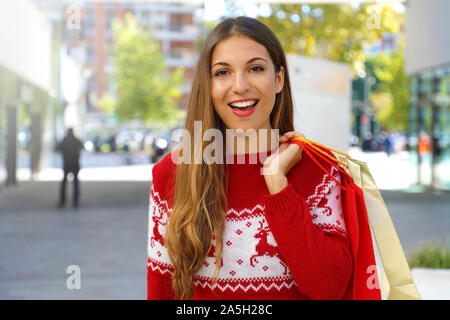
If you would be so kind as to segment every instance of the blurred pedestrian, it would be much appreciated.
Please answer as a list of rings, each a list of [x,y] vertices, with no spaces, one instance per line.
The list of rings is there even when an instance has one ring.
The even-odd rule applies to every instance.
[[[116,134],[112,134],[109,140],[110,147],[111,147],[110,151],[112,152],[116,152],[117,151]]]
[[[427,132],[421,132],[418,139],[418,146],[419,160],[421,163],[423,159],[431,150],[431,139]]]
[[[57,150],[61,152],[63,157],[63,163],[64,177],[61,183],[60,190],[58,208],[64,207],[65,203],[65,199],[66,191],[65,193],[67,177],[70,172],[73,176],[73,207],[77,209],[79,202],[79,192],[78,173],[80,169],[80,165],[79,163],[81,150],[83,149],[82,143],[79,139],[74,136],[73,129],[69,128],[66,135],[59,145],[57,146]]]
[[[384,150],[389,158],[391,154],[392,154],[394,150],[393,145],[394,144],[392,135],[385,132],[383,132],[382,135],[382,143]]]
[[[365,137],[362,144],[362,150],[370,152],[378,150],[377,149],[377,143],[373,136],[374,135],[370,132],[368,132]]]

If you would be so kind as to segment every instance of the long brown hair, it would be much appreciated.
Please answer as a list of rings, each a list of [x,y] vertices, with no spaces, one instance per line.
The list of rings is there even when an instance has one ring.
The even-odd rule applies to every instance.
[[[227,210],[227,200],[226,196],[227,184],[226,164],[207,164],[203,161],[197,165],[193,160],[191,164],[179,163],[176,170],[173,204],[165,239],[169,255],[174,267],[174,273],[172,279],[172,285],[176,298],[183,299],[191,299],[194,291],[194,275],[201,267],[214,239],[216,261],[216,270],[214,279],[217,279],[223,247],[222,243],[225,226],[225,214]],[[268,51],[277,72],[283,67],[285,76],[283,90],[276,95],[275,104],[270,116],[271,126],[278,129],[281,135],[288,131],[294,130],[293,123],[293,108],[290,84],[285,55],[280,43],[274,33],[265,25],[258,20],[246,17],[236,17],[227,19],[218,24],[208,35],[200,52],[196,68],[189,100],[185,124],[185,128],[190,134],[191,152],[190,159],[194,160],[195,154],[202,154],[207,144],[202,141],[194,141],[194,121],[201,121],[202,133],[211,128],[219,129],[225,138],[226,126],[214,110],[211,95],[211,58],[213,50],[218,43],[234,35],[241,35],[246,36],[263,45]],[[196,146],[202,150],[195,150]],[[225,151],[225,141],[223,146]]]

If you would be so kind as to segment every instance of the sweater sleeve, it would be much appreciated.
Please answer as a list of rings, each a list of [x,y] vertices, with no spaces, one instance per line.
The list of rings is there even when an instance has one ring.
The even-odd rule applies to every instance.
[[[157,193],[153,186],[150,193],[148,227],[147,248],[147,300],[169,300],[173,298],[173,296],[170,290],[171,286],[171,265],[165,261],[163,254],[167,255],[167,251],[164,245],[164,241],[162,232],[164,225],[163,226],[164,213],[159,203]]]
[[[171,289],[172,286],[170,278],[162,276],[156,272],[152,271],[148,266],[147,271],[147,300],[173,300],[173,293]]]
[[[153,179],[149,197],[148,227],[147,242],[147,300],[170,300],[174,297],[172,289],[171,280],[173,272],[173,267],[169,258],[167,248],[165,247],[164,238],[169,217],[171,210],[168,204],[167,198],[164,191],[165,190],[164,181],[167,180],[167,169],[165,168],[167,156],[163,162],[159,163],[154,166],[152,171]]]
[[[342,299],[352,275],[352,261],[349,241],[346,234],[332,231],[328,232],[323,228],[312,222],[315,212],[311,212],[304,198],[296,191],[290,182],[285,188],[276,194],[264,196],[266,211],[266,218],[279,248],[281,255],[287,264],[300,292],[312,299]],[[331,210],[342,210],[340,206],[326,207]],[[328,202],[325,196],[317,203]],[[342,212],[333,212],[333,215],[340,215]],[[332,189],[339,188],[336,184]]]

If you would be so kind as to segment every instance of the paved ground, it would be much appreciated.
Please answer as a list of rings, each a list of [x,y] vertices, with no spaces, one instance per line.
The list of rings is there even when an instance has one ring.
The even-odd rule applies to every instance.
[[[78,210],[69,209],[59,210],[55,208],[57,201],[58,181],[43,181],[41,182],[20,182],[17,187],[10,187],[0,191],[0,299],[144,299],[146,294],[146,243],[148,194],[151,182],[141,181],[82,181],[81,206]],[[450,227],[450,200],[449,193],[415,193],[411,192],[397,191],[381,191],[392,218],[405,252],[409,253],[419,246],[421,242],[430,239],[444,240],[448,238]],[[81,270],[81,290],[67,290],[66,281],[70,275],[65,272],[69,265],[78,265]]]
[[[141,182],[83,182],[81,206],[76,210],[69,208],[59,210],[55,208],[58,184],[54,182],[38,182],[34,183],[21,183],[18,187],[6,190],[0,195],[0,299],[144,299],[146,294],[146,245],[148,192],[150,184]],[[66,281],[70,274],[66,274],[66,268],[71,265],[78,265],[81,270],[81,290],[67,290]]]
[[[423,243],[433,239],[441,241],[450,241],[450,192],[434,193],[429,191],[421,193],[397,191],[386,191],[381,192],[392,219],[401,243],[406,254],[411,253]]]

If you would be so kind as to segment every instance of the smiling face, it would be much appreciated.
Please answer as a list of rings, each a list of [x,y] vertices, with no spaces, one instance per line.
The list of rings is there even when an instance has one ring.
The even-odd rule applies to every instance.
[[[228,129],[241,129],[246,130],[252,128],[256,130],[263,129],[271,130],[270,115],[275,103],[276,94],[282,91],[284,80],[284,68],[280,66],[280,71],[276,72],[274,64],[266,48],[259,43],[246,36],[239,35],[230,37],[218,43],[213,51],[211,59],[211,94],[214,108]]]

